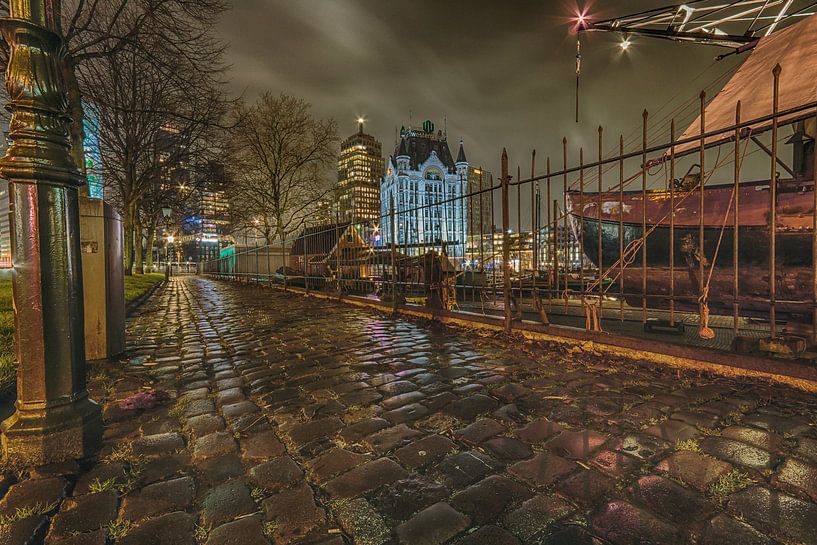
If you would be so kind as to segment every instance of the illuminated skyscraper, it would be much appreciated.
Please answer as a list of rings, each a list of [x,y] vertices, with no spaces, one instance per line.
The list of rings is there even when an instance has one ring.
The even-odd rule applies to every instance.
[[[380,216],[380,182],[385,169],[381,143],[372,136],[364,133],[364,121],[358,119],[358,132],[342,142],[338,168],[338,196],[341,219],[349,221],[377,221]]]

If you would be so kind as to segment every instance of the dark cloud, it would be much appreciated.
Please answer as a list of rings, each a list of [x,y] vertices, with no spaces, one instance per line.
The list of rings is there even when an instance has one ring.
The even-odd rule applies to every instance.
[[[446,116],[450,140],[464,138],[470,160],[496,171],[502,147],[507,147],[513,164],[528,165],[530,149],[536,148],[540,159],[550,154],[561,159],[561,138],[567,135],[574,149],[582,144],[595,152],[598,125],[605,125],[611,147],[621,132],[638,131],[643,108],[656,112],[674,96],[694,99],[702,86],[731,67],[735,60],[713,63],[717,49],[691,45],[641,40],[626,54],[620,53],[615,36],[595,34],[583,39],[583,73],[581,87],[581,123],[574,124],[574,88],[575,36],[569,36],[568,17],[575,8],[554,0],[416,0],[399,2],[386,0],[235,0],[234,10],[226,16],[220,30],[230,44],[233,89],[251,99],[265,91],[289,93],[307,98],[320,116],[337,118],[343,134],[354,132],[357,115],[368,118],[368,130],[382,140],[387,151],[393,145],[395,129],[408,124],[410,110],[416,124],[429,117],[441,127]],[[597,2],[590,13],[621,14],[656,6],[654,1],[609,0]]]

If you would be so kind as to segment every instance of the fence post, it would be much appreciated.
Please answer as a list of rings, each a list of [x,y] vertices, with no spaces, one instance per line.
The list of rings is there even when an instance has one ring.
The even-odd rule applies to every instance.
[[[504,328],[506,333],[511,333],[512,328],[511,313],[511,296],[510,291],[511,283],[509,265],[509,257],[510,237],[508,232],[509,228],[509,183],[508,160],[507,151],[503,148],[501,160],[501,188],[502,208],[503,242],[502,255],[503,277],[504,319]]]
[[[642,323],[647,324],[647,246],[648,242],[647,221],[647,209],[648,205],[647,188],[648,173],[647,160],[648,130],[649,112],[645,109],[642,114],[642,219],[641,268],[641,282],[642,294],[641,298],[642,308]],[[701,249],[701,254],[703,257],[703,236],[702,234]],[[702,206],[700,219],[703,223],[703,208]]]
[[[303,258],[304,288],[307,295],[310,293],[309,263],[308,240],[308,223],[304,222],[302,233],[303,234],[302,241],[301,251]],[[298,241],[297,233],[293,246],[293,252]]]
[[[780,64],[776,64],[773,70],[773,114],[771,134],[772,138],[771,145],[770,208],[770,214],[769,218],[770,226],[769,265],[770,335],[773,339],[777,335],[776,320],[776,245],[777,201],[777,177],[778,139],[779,89],[780,77],[782,69]]]
[[[339,211],[336,214],[336,224],[335,228],[336,236],[336,269],[337,291],[338,302],[342,300],[342,276],[341,271],[340,248],[340,244],[341,236],[343,236],[343,232],[339,229],[340,225],[340,216]]]
[[[286,244],[285,235],[282,234],[281,243],[282,268],[284,277],[283,281],[284,291],[287,291],[288,285],[287,271],[286,254]],[[273,271],[268,271],[271,275]],[[268,252],[271,250],[268,246]]]
[[[389,210],[390,220],[390,244],[392,287],[392,312],[396,314],[398,305],[397,300],[397,275],[396,256],[395,233],[394,195],[393,192],[390,196]]]

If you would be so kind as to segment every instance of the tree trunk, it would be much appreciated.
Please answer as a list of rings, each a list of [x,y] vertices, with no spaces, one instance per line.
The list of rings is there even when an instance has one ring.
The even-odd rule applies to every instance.
[[[134,235],[135,233],[134,242],[135,243],[134,250],[134,268],[135,274],[144,274],[143,243],[143,227],[137,213],[134,223]]]
[[[146,258],[146,269],[150,272],[152,272],[154,264],[154,246],[156,238],[156,227],[155,223],[151,223],[148,228],[147,231]]]
[[[124,245],[123,250],[125,275],[129,276],[132,275],[133,257],[133,240],[134,236],[133,221],[133,207],[129,205],[124,207],[123,229],[124,233]]]

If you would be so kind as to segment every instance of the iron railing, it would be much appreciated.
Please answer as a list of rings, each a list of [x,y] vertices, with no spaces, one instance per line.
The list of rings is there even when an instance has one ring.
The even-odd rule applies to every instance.
[[[475,314],[502,316],[509,332],[516,320],[527,319],[639,337],[660,325],[662,339],[730,349],[740,337],[777,337],[783,328],[817,342],[817,213],[813,135],[802,134],[803,122],[817,115],[817,101],[781,111],[778,106],[780,70],[770,76],[775,104],[770,114],[751,120],[741,119],[741,104],[735,104],[735,124],[707,130],[705,93],[701,93],[699,135],[678,139],[675,119],[661,121],[662,134],[656,134],[648,112],[643,113],[638,149],[626,151],[624,135],[616,139],[616,151],[605,154],[605,132],[600,126],[595,151],[572,150],[564,138],[559,170],[550,156],[538,166],[535,151],[530,156],[530,176],[523,178],[521,166],[512,178],[504,150],[498,180],[480,168],[449,183],[429,179],[425,202],[385,201],[382,217],[364,221],[351,217],[330,222],[309,221],[295,234],[267,245],[229,248],[221,258],[204,264],[203,271],[214,278],[387,301],[395,305],[418,305],[460,312],[464,320]],[[782,127],[794,127],[794,163],[781,159]]]

